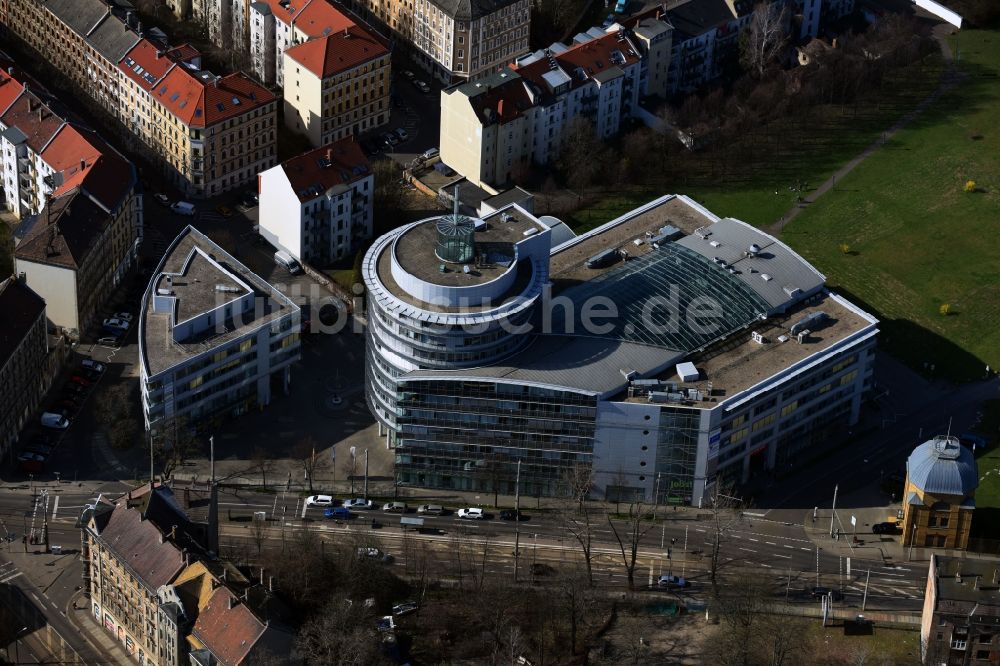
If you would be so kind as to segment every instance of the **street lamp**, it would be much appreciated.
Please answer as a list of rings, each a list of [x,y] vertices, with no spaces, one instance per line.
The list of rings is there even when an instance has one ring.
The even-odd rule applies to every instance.
[[[19,642],[22,634],[23,634],[28,630],[28,626],[24,626],[16,633],[14,638],[15,652],[15,664],[20,664],[19,649]],[[9,645],[8,647],[8,659],[9,657]]]

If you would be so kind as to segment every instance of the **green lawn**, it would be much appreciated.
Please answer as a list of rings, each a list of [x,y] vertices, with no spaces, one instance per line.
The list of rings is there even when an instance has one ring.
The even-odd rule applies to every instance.
[[[786,228],[782,238],[827,275],[829,285],[858,301],[882,319],[883,343],[895,354],[925,373],[960,380],[982,377],[987,363],[993,368],[1000,366],[1000,161],[1000,31],[962,31],[962,66],[968,78],[845,178]],[[975,180],[978,189],[971,193],[963,190],[967,180]],[[942,303],[952,308],[948,317],[939,313]],[[847,243],[852,251],[844,255],[838,246]]]

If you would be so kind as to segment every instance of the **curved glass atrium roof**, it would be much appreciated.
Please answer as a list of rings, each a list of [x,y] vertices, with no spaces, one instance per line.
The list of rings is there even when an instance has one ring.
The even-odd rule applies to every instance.
[[[754,322],[770,311],[770,305],[747,284],[706,257],[676,243],[664,243],[656,250],[611,269],[587,282],[569,289],[560,295],[573,302],[572,328],[567,328],[569,318],[557,302],[551,309],[551,333],[559,335],[567,334],[610,338],[689,353],[700,349]],[[585,327],[583,319],[589,303],[591,324]],[[607,315],[608,308],[615,308],[616,316]]]

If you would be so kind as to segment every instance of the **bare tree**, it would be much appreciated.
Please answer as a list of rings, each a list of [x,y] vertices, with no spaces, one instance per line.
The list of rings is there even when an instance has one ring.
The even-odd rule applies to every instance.
[[[570,532],[579,545],[583,554],[587,575],[588,585],[593,587],[592,552],[593,528],[591,521],[591,514],[586,508],[584,503],[593,486],[593,475],[592,466],[579,464],[564,472],[563,482],[569,496],[573,498],[576,503],[575,509],[568,508],[559,512],[560,520]]]
[[[559,613],[568,623],[570,642],[570,654],[576,655],[580,630],[587,617],[593,601],[591,586],[582,584],[580,574],[572,568],[564,568],[556,583],[555,589],[558,595]]]
[[[267,537],[267,524],[266,517],[255,514],[251,523],[250,528],[251,537],[256,547],[257,555],[260,556]]]
[[[314,493],[314,476],[316,472],[322,469],[325,462],[325,458],[317,454],[317,443],[313,437],[307,435],[296,445],[293,453],[294,457],[300,460],[308,487],[310,493]]]
[[[716,596],[715,603],[720,622],[719,628],[709,643],[709,658],[711,662],[726,666],[750,666],[754,664],[769,664],[773,666],[812,662],[799,654],[805,648],[802,633],[789,629],[787,618],[774,613],[766,583],[759,577],[743,576],[735,580]]]
[[[630,504],[626,530],[623,535],[610,516],[607,516],[608,523],[619,546],[628,581],[629,590],[634,590],[634,575],[639,545],[643,537],[654,525],[653,521],[643,522],[642,502],[635,502]]]
[[[193,427],[186,416],[180,415],[157,421],[155,437],[153,434],[153,459],[160,464],[162,479],[171,478],[173,472],[190,458],[200,452],[201,444]]]
[[[261,474],[263,488],[267,489],[267,474],[273,470],[275,466],[275,462],[263,447],[258,446],[254,448],[251,457],[251,461],[253,465],[253,469],[257,471]]]
[[[136,385],[129,383],[114,383],[103,388],[95,402],[95,416],[100,428],[104,431],[111,446],[116,449],[126,449],[141,441],[141,424],[138,418]]]
[[[296,647],[308,664],[331,666],[367,666],[387,663],[379,649],[380,642],[375,627],[375,618],[365,604],[353,602],[341,594],[332,597],[322,610],[303,626],[296,640]]]
[[[784,50],[787,42],[788,13],[785,3],[770,2],[758,4],[755,8],[748,27],[741,36],[741,62],[744,67],[758,78],[762,77],[766,69],[775,62]]]
[[[718,584],[717,577],[721,562],[721,549],[724,542],[728,539],[730,534],[744,519],[743,513],[746,505],[742,499],[733,495],[734,489],[729,485],[716,483],[710,498],[710,504],[707,508],[711,515],[711,546],[709,568],[711,581],[714,593],[718,595]]]

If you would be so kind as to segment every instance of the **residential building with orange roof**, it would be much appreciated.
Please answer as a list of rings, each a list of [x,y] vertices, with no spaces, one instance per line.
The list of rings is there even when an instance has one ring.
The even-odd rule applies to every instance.
[[[572,124],[580,117],[592,124],[597,137],[604,140],[618,133],[624,120],[634,116],[648,121],[653,116],[639,107],[640,97],[655,93],[662,87],[667,66],[660,59],[669,57],[669,25],[657,19],[657,25],[643,24],[643,38],[617,24],[606,30],[595,28],[575,36],[571,45],[558,43],[520,58],[506,70],[478,81],[452,86],[441,93],[440,159],[478,185],[489,188],[512,182],[532,164],[545,165],[557,157]]]
[[[109,632],[141,666],[234,666],[251,662],[257,655],[267,653],[288,663],[298,663],[291,657],[293,633],[285,621],[289,614],[268,587],[245,576],[234,564],[216,557],[217,544],[205,537],[217,536],[217,521],[211,518],[206,526],[191,508],[190,494],[208,498],[211,515],[217,515],[217,498],[214,487],[191,488],[161,483],[142,485],[115,499],[101,498],[84,508],[80,520],[84,594],[90,603],[92,620]]]
[[[259,79],[268,85],[275,84],[281,89],[284,82],[284,66],[282,55],[288,48],[307,41],[324,37],[358,24],[357,20],[326,0],[227,0],[210,0],[223,5],[233,3],[231,14],[235,17],[240,13],[241,5],[245,3],[248,8],[248,42],[252,69]],[[242,29],[235,18],[233,23],[235,31]]]
[[[259,177],[259,232],[273,245],[303,262],[325,265],[349,256],[359,250],[373,236],[373,205],[374,179],[370,165],[358,143],[351,138],[345,138],[326,146],[309,151],[261,173]]]
[[[276,164],[277,100],[273,94],[241,73],[219,76],[176,64],[150,90],[152,129],[148,138],[154,150],[168,164],[168,171],[176,185],[192,197],[209,197],[254,182],[257,173]]]
[[[380,38],[358,26],[351,26],[341,31],[291,47],[283,54],[284,68],[284,114],[286,127],[308,137],[313,146],[319,147],[348,136],[354,136],[383,125],[389,121],[390,67],[390,51]]]
[[[257,172],[275,164],[277,102],[274,95],[242,74],[219,76],[201,69],[201,55],[187,44],[173,47],[145,36],[133,6],[124,0],[9,0],[9,26],[27,45],[69,78],[73,85],[138,137],[175,185],[188,197],[209,197],[252,182]],[[193,6],[190,2],[174,11],[200,15],[200,0]]]
[[[100,318],[102,310],[118,284],[125,279],[136,262],[142,234],[142,206],[135,167],[93,133],[65,123],[41,152],[41,163],[47,171],[43,179],[49,186],[41,212],[28,222],[14,252],[17,274],[23,274],[29,285],[46,300],[48,320],[75,338]]]

